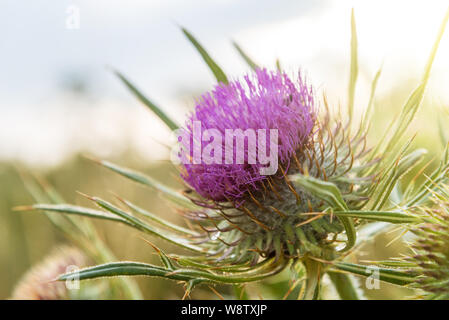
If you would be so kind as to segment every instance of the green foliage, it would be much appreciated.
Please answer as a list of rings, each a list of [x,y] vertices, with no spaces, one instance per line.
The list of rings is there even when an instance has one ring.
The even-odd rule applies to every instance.
[[[228,80],[225,74],[222,70],[217,64],[210,56],[208,53],[195,38],[187,29],[183,28],[181,28],[183,33],[196,49],[199,53],[214,75],[217,81],[217,82],[221,82],[227,84]]]
[[[179,127],[164,111],[151,101],[136,88],[126,77],[119,72],[113,69],[114,74],[121,80],[133,95],[153,112],[154,112],[156,116],[164,122],[170,130],[175,130]]]

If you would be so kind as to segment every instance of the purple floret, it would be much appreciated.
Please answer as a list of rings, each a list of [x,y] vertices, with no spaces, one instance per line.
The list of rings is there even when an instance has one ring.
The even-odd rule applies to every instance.
[[[268,177],[261,175],[259,169],[266,166],[259,163],[253,164],[248,164],[248,145],[246,141],[244,148],[245,164],[225,164],[225,129],[267,129],[267,140],[269,140],[269,129],[278,129],[278,163],[288,167],[292,155],[308,141],[314,127],[315,119],[314,99],[312,88],[306,85],[299,74],[295,84],[285,73],[277,71],[270,72],[265,69],[255,70],[254,76],[245,76],[243,81],[233,81],[228,84],[219,84],[210,92],[203,94],[196,104],[195,111],[190,115],[184,130],[192,143],[193,137],[192,121],[201,121],[201,132],[207,129],[217,129],[223,137],[222,146],[223,153],[222,164],[207,164],[203,161],[199,164],[183,164],[184,169],[182,175],[185,182],[205,198],[217,201],[236,200],[241,199],[248,189],[258,189],[257,182]],[[189,154],[181,154],[181,157],[190,158],[194,155],[191,149]],[[267,153],[269,154],[269,143],[267,143]],[[202,149],[208,143],[203,142]],[[236,152],[234,142],[234,157]]]

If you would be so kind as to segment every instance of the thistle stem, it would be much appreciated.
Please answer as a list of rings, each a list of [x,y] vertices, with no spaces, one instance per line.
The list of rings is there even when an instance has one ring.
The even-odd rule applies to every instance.
[[[338,272],[328,272],[328,274],[337,291],[339,295],[342,300],[359,300],[359,298],[356,290],[353,285],[353,283],[349,276],[346,274]]]
[[[303,261],[306,268],[307,277],[305,293],[304,298],[306,300],[318,300],[320,293],[320,282],[322,274],[321,273],[322,266],[320,262],[307,258]]]

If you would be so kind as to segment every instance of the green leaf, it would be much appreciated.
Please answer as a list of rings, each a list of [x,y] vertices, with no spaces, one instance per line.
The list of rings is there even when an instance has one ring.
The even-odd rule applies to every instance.
[[[30,211],[39,210],[43,211],[54,212],[84,216],[88,217],[114,221],[132,225],[126,220],[106,212],[78,206],[66,204],[35,204],[35,205],[19,207],[14,208],[15,211]]]
[[[114,221],[123,223],[139,230],[158,237],[184,248],[200,253],[204,250],[201,248],[186,242],[184,238],[169,234],[165,231],[159,230],[130,215],[107,202],[97,198],[89,198],[97,203],[101,207],[107,210],[108,212],[77,206],[65,204],[59,204],[55,205],[47,204],[38,204],[30,206],[20,207],[15,208],[16,211],[25,211],[40,210],[45,211],[79,215],[88,217]]]
[[[423,82],[427,82],[428,78],[429,78],[431,69],[438,50],[439,45],[444,34],[447,24],[449,20],[449,8],[448,8],[441,24],[438,32],[436,41],[435,41],[433,46],[425,68],[425,71],[423,75]]]
[[[337,186],[330,182],[320,180],[312,177],[299,174],[289,176],[292,182],[300,186],[313,195],[325,201],[337,211],[347,211],[349,210]],[[344,216],[339,216],[338,218],[342,223],[345,229],[347,238],[347,245],[341,252],[347,251],[354,246],[356,239],[356,231],[352,219]]]
[[[94,226],[87,220],[80,217],[65,215],[61,215],[55,212],[43,211],[44,213],[54,225],[57,228],[71,241],[81,248],[97,263],[103,263],[117,259],[99,236]],[[60,205],[64,203],[64,200],[54,188],[48,183],[44,179],[35,177],[33,178],[29,175],[21,171],[21,176],[26,187],[36,202],[44,203],[49,202]],[[118,292],[121,298],[136,300],[144,299],[136,283],[130,279],[119,279],[121,280],[109,282],[114,292]],[[68,227],[67,221],[70,223]],[[76,228],[71,228],[72,225]]]
[[[174,263],[171,258],[166,255],[165,252],[160,249],[149,241],[145,239],[144,239],[157,253],[159,256],[161,261],[168,270],[175,270],[176,268],[175,264]]]
[[[28,173],[19,170],[19,173],[26,189],[35,201],[39,203],[57,203],[54,195],[49,193],[48,186],[42,179],[32,176]],[[80,228],[80,223],[72,220],[67,217],[59,215],[54,213],[48,212],[44,212],[45,215],[54,226],[65,234],[73,239],[79,239],[84,230],[83,228]],[[26,206],[14,208],[14,210],[18,211],[22,208],[23,209],[27,208]]]
[[[282,68],[281,63],[279,59],[280,58],[277,58],[275,63],[276,67],[276,69],[280,72],[282,72]]]
[[[129,179],[149,187],[155,190],[159,191],[167,198],[177,204],[184,207],[194,209],[198,207],[191,202],[191,201],[178,192],[174,190],[153,178],[143,174],[127,168],[119,166],[108,161],[94,160],[94,161],[103,166]]]
[[[143,276],[162,277],[175,280],[184,281],[188,281],[194,278],[189,276],[185,276],[181,274],[171,274],[173,271],[160,267],[148,264],[135,262],[112,262],[83,269],[61,275],[57,280],[63,281],[72,279],[75,277],[80,280],[94,279],[103,277],[126,276]]]
[[[189,31],[184,28],[181,28],[183,32],[188,39],[197,50],[210,69],[213,73],[217,81],[220,82],[227,84],[228,80],[225,74],[222,70],[215,62],[201,45],[194,37]]]
[[[416,267],[416,264],[415,263],[398,260],[381,260],[377,261],[363,261],[364,263],[368,263],[373,265],[377,265],[394,268],[412,268]]]
[[[371,221],[386,222],[395,224],[416,223],[423,222],[418,217],[398,212],[388,211],[360,211],[354,210],[356,211],[335,211],[332,213],[338,217],[347,217],[363,219]]]
[[[229,284],[238,283],[242,283],[261,280],[267,277],[271,276],[280,272],[288,265],[288,261],[283,259],[277,262],[270,258],[270,264],[267,264],[266,270],[262,270],[255,273],[251,271],[249,272],[231,275],[225,275],[215,274],[204,270],[190,269],[178,269],[174,271],[165,268],[143,263],[135,262],[118,262],[108,263],[92,267],[79,270],[61,275],[58,280],[62,281],[76,278],[80,280],[95,279],[95,278],[121,276],[145,276],[160,277],[173,280],[189,282],[188,281],[216,283],[225,283]]]
[[[349,276],[343,273],[337,272],[328,272],[329,277],[333,284],[341,299],[342,300],[359,300],[359,298],[356,290],[352,280]]]
[[[233,275],[223,274],[216,274],[205,270],[189,269],[178,269],[171,274],[181,274],[185,276],[189,276],[193,278],[207,279],[214,282],[219,283],[242,283],[249,282],[258,281],[263,279],[274,275],[282,271],[289,265],[290,261],[286,259],[281,258],[277,260],[274,258],[270,258],[267,264],[263,264],[264,268],[260,268],[256,270],[250,270],[246,272],[231,274]]]
[[[381,184],[381,189],[374,203],[376,205],[372,207],[376,210],[381,210],[389,199],[395,187],[403,176],[408,172],[414,168],[424,157],[427,153],[427,150],[423,149],[417,149],[411,153],[401,158],[399,161],[395,162],[389,175],[385,179],[381,179],[380,186]]]
[[[418,109],[421,104],[425,90],[436,54],[447,24],[449,19],[449,9],[448,9],[442,22],[436,39],[434,43],[426,65],[424,70],[422,79],[418,87],[414,90],[401,110],[401,114],[397,122],[395,131],[385,147],[381,153],[385,153],[386,151],[390,151],[395,148],[399,141],[414,118]]]
[[[177,225],[169,222],[146,210],[134,204],[127,200],[120,198],[119,199],[119,200],[129,207],[132,211],[157,223],[164,227],[165,227],[173,231],[193,236],[198,236],[198,233],[193,231],[189,229],[184,228]]]
[[[355,90],[358,74],[358,44],[357,37],[356,24],[354,12],[354,9],[352,9],[351,16],[351,48],[350,46],[351,51],[350,72],[349,86],[348,93],[348,104],[349,118],[352,119],[353,115],[354,104]]]
[[[411,188],[407,189],[404,198],[408,200],[406,200],[406,206],[410,207],[420,205],[428,199],[429,195],[431,195],[433,190],[437,189],[440,183],[446,179],[447,179],[447,174],[449,170],[449,143],[448,143],[443,153],[443,155],[438,168],[432,172],[432,175],[428,176],[425,182],[420,184],[416,191]]]
[[[369,120],[372,118],[374,105],[374,100],[378,82],[379,79],[381,74],[382,68],[380,68],[377,72],[372,82],[371,87],[371,91],[367,109],[363,118],[362,124],[362,128],[367,128]]]
[[[384,281],[389,283],[403,286],[411,283],[415,281],[416,275],[405,271],[405,270],[377,267],[373,268],[373,266],[361,265],[341,262],[337,262],[332,266],[336,269],[367,277],[372,276],[374,272],[379,271],[379,280]]]
[[[119,72],[113,69],[114,74],[116,74],[119,78],[136,97],[140,101],[158,116],[167,126],[171,131],[178,129],[179,125],[174,122],[167,114],[138,90],[126,77]]]
[[[405,154],[413,139],[412,137],[402,147],[395,159],[392,160],[389,165],[384,168],[384,173],[379,179],[379,183],[374,185],[371,191],[371,208],[374,210],[381,210],[389,199],[391,194],[401,177],[414,167],[423,157],[428,152],[424,149],[418,149],[407,155]]]
[[[310,176],[305,176],[300,174],[296,174],[290,176],[291,181],[305,189],[308,192],[322,199],[327,202],[333,207],[337,210],[342,211],[349,210],[337,186],[331,182],[325,181],[320,180]]]
[[[172,234],[164,230],[160,230],[152,226],[120,209],[108,202],[96,197],[89,197],[93,201],[99,206],[107,211],[124,219],[128,222],[128,224],[138,229],[147,233],[158,237],[179,246],[199,253],[203,252],[203,248],[190,244],[184,237],[180,237],[174,234]]]
[[[236,42],[233,42],[233,45],[241,56],[250,67],[253,70],[255,70],[259,68],[259,66],[250,58]]]

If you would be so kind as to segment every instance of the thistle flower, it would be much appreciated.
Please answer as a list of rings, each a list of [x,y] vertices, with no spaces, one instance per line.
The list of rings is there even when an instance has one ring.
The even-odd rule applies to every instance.
[[[297,274],[307,274],[301,291],[307,299],[320,298],[320,279],[325,272],[335,275],[335,270],[368,276],[365,266],[343,262],[348,253],[358,249],[364,238],[357,238],[356,228],[363,231],[364,226],[378,222],[407,225],[421,223],[422,219],[411,213],[413,208],[427,203],[431,194],[445,178],[449,165],[449,148],[429,181],[417,187],[401,178],[419,163],[425,153],[422,149],[409,151],[411,140],[401,140],[421,103],[435,54],[449,17],[448,11],[425,69],[423,78],[404,105],[401,113],[384,138],[368,143],[366,137],[373,109],[373,99],[369,101],[368,110],[359,124],[353,117],[355,82],[357,78],[357,49],[355,18],[352,14],[351,65],[347,117],[335,116],[324,97],[321,109],[313,90],[299,77],[295,82],[281,71],[272,72],[260,68],[237,46],[238,50],[254,71],[253,75],[229,82],[223,71],[189,32],[183,28],[184,34],[197,49],[217,79],[218,84],[212,91],[201,96],[182,133],[180,158],[187,161],[180,168],[181,176],[186,183],[184,192],[179,192],[152,178],[106,161],[96,162],[123,176],[160,192],[162,196],[178,206],[186,219],[190,220],[187,227],[176,225],[118,196],[124,206],[120,207],[97,197],[85,196],[98,206],[100,210],[64,204],[39,204],[21,209],[74,214],[119,222],[153,236],[157,236],[191,252],[190,255],[169,255],[154,246],[164,266],[135,262],[115,262],[84,269],[79,274],[80,280],[115,275],[138,275],[155,276],[185,282],[187,295],[197,284],[239,284],[262,280],[290,267],[294,281]],[[212,129],[216,132],[205,139],[226,136],[226,129],[278,130],[278,147],[275,159],[280,168],[272,175],[262,175],[263,164],[255,162],[249,139],[240,150],[234,143],[228,150],[232,161],[240,155],[242,162],[227,162],[219,150],[227,147],[226,139],[214,144],[217,148],[188,148],[203,139],[195,137],[195,132],[203,133]],[[117,71],[124,84],[172,130],[178,129],[176,123]],[[357,295],[349,278],[341,274],[331,278],[342,298],[356,299]],[[411,283],[410,277],[396,270],[381,270],[381,280],[399,284]],[[200,161],[196,156],[206,150],[217,162]],[[270,144],[269,152],[273,151],[270,136],[264,135],[260,141]],[[371,97],[374,97],[379,71],[373,82]],[[375,226],[370,238],[383,230]],[[58,277],[62,280],[72,277],[70,273]],[[195,127],[195,120],[202,124],[199,129]]]
[[[209,129],[216,130],[224,138],[228,130],[265,130],[276,129],[278,133],[279,145],[277,151],[281,165],[288,167],[293,156],[308,143],[315,122],[314,98],[312,89],[305,84],[300,75],[296,86],[285,73],[256,69],[253,80],[248,76],[244,76],[244,83],[237,81],[226,84],[217,84],[214,90],[203,95],[197,103],[195,111],[189,118],[186,129],[187,133],[185,144],[194,142],[194,129],[192,125],[195,121],[201,123],[202,134]],[[244,156],[244,164],[236,164],[237,144],[233,144],[231,164],[225,164],[225,156],[223,152],[219,164],[207,164],[204,160],[199,164],[184,164],[186,173],[182,175],[184,180],[203,197],[218,201],[241,198],[248,189],[258,190],[257,182],[267,178],[259,173],[262,166],[259,162],[249,164],[249,145],[248,140],[241,150]],[[182,154],[181,158],[193,158],[193,150],[188,148],[190,154]],[[223,138],[220,148],[225,151],[226,146]],[[268,143],[268,151],[262,150],[270,155],[271,151]],[[268,134],[266,141],[271,141]],[[199,151],[204,152],[204,147]]]
[[[42,261],[30,269],[22,278],[13,291],[11,299],[18,300],[63,300],[70,299],[70,293],[64,282],[59,282],[55,281],[59,275],[71,271],[68,267],[75,266],[80,268],[87,266],[89,260],[84,253],[75,247],[66,246],[62,246],[56,248]]]
[[[309,215],[315,212],[322,212],[328,205],[303,185],[338,180],[339,193],[350,193],[350,206],[355,206],[363,201],[374,176],[356,180],[352,179],[359,167],[355,162],[366,154],[365,136],[360,131],[357,136],[349,137],[346,129],[338,120],[331,124],[327,110],[323,119],[319,119],[312,88],[307,86],[299,75],[296,87],[285,73],[256,69],[253,81],[249,76],[243,77],[247,90],[240,81],[217,85],[213,91],[202,96],[189,120],[181,143],[195,143],[193,122],[201,122],[201,130],[215,129],[223,138],[228,130],[241,130],[278,129],[278,154],[279,170],[273,175],[260,175],[261,163],[250,164],[249,136],[242,151],[245,164],[235,164],[238,144],[233,142],[232,154],[234,163],[225,164],[225,155],[221,155],[220,163],[184,164],[183,179],[194,189],[187,192],[195,203],[204,208],[213,208],[222,214],[210,216],[203,211],[189,211],[185,216],[195,221],[211,237],[217,237],[222,243],[216,248],[221,253],[216,260],[221,261],[227,258],[239,262],[252,261],[254,265],[260,257],[281,256],[297,257],[313,250],[315,255],[322,256],[321,249],[332,247],[327,235],[341,233],[345,229],[338,219]],[[181,158],[189,159],[193,157],[192,147],[187,147],[187,154],[181,154]],[[224,138],[219,145],[223,151],[226,147]],[[194,190],[199,194],[199,198],[192,197]]]

